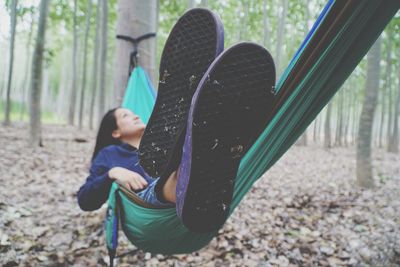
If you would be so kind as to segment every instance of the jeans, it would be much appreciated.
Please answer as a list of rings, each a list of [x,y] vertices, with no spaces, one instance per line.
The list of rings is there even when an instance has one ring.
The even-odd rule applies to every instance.
[[[139,197],[144,201],[148,203],[157,207],[175,207],[175,203],[166,202],[160,201],[157,197],[155,190],[155,187],[159,179],[160,178],[156,178],[144,189],[141,191],[135,194]]]

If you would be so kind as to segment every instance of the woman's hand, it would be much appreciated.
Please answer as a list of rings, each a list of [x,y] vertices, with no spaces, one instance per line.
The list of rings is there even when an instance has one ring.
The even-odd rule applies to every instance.
[[[124,186],[129,189],[133,191],[137,191],[146,188],[148,184],[146,180],[139,174],[135,172],[129,170],[125,168],[119,167],[115,167],[111,169],[110,169],[108,173],[109,177],[114,180],[119,184]]]

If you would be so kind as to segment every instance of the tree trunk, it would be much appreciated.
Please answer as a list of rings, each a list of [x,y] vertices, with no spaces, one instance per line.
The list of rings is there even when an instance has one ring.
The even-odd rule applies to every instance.
[[[307,133],[307,128],[300,137],[297,143],[298,145],[303,146],[307,146],[308,142]]]
[[[355,144],[356,140],[357,129],[358,113],[358,96],[357,91],[358,87],[356,86],[354,86],[353,91],[354,98],[353,96],[353,105],[352,122],[352,126],[351,139],[351,143],[354,144]]]
[[[379,145],[378,143],[379,148],[383,148],[383,131],[384,127],[385,115],[386,99],[387,91],[390,91],[391,85],[391,74],[392,70],[391,53],[392,47],[391,40],[390,36],[387,40],[386,62],[386,68],[385,83],[382,89],[382,97],[380,98],[381,106],[381,117],[379,131]]]
[[[208,7],[208,0],[201,0],[201,6],[204,7]]]
[[[79,110],[79,128],[82,129],[83,117],[84,105],[85,93],[86,81],[87,61],[87,57],[88,51],[87,53],[88,45],[88,39],[90,28],[90,22],[92,7],[92,0],[88,0],[85,29],[84,42],[83,66],[82,82],[81,91],[80,105]]]
[[[326,148],[330,148],[331,146],[331,127],[330,123],[331,117],[332,101],[331,103],[330,101],[327,107],[327,110],[326,115],[324,127],[324,147]]]
[[[243,28],[241,16],[237,15],[239,16],[236,16],[236,22],[237,36],[237,40],[238,42],[242,40],[243,31],[242,28]],[[238,6],[236,10],[237,14],[240,14],[241,10],[243,9],[242,2],[238,2]]]
[[[264,31],[263,42],[264,46],[268,49],[270,49],[271,44],[270,40],[269,27],[269,17],[267,13],[267,0],[263,0],[263,23]]]
[[[387,91],[388,105],[387,109],[388,115],[387,131],[386,135],[387,145],[387,150],[389,150],[389,140],[390,140],[392,135],[392,131],[393,127],[392,128],[393,122],[393,106],[392,85],[391,77],[389,73],[387,73],[388,77],[388,80],[387,85],[388,83]]]
[[[281,72],[281,66],[283,47],[283,39],[285,32],[285,23],[287,14],[288,4],[288,0],[283,0],[283,8],[282,12],[279,17],[278,31],[277,33],[276,54],[275,60],[277,77],[279,77]]]
[[[42,91],[41,106],[41,110],[51,110],[52,96],[51,91],[49,87],[49,71],[45,69],[43,69],[42,80],[42,87],[41,91]]]
[[[101,11],[102,16],[101,33],[101,39],[100,44],[101,42],[100,57],[100,63],[99,61],[100,68],[99,93],[98,118],[101,119],[105,112],[105,100],[106,78],[107,56],[107,38],[108,16],[108,0],[101,0],[100,2],[102,6]]]
[[[339,91],[338,99],[337,112],[337,123],[336,127],[335,144],[337,146],[342,146],[342,140],[343,122],[343,93],[344,95],[343,89]]]
[[[390,136],[388,150],[389,152],[398,153],[399,153],[399,126],[400,106],[400,69],[399,67],[398,74],[398,86],[397,99],[395,103],[394,102],[395,108],[394,107],[393,126],[393,132]],[[397,58],[399,59],[400,53],[400,48],[398,48],[398,54]]]
[[[350,89],[352,88],[347,88],[349,89],[347,93],[348,97],[348,99],[346,107],[346,118],[344,132],[344,143],[346,147],[349,145],[348,139],[349,133],[350,123],[351,111],[352,99],[353,95],[351,90]]]
[[[194,0],[189,0],[188,3],[188,9],[191,9],[196,7],[196,1]]]
[[[40,100],[41,96],[42,76],[42,70],[43,56],[45,40],[45,34],[47,17],[49,5],[49,0],[41,0],[40,5],[40,12],[39,19],[37,36],[33,55],[32,64],[31,87],[30,110],[30,145],[34,147],[41,146],[41,115]]]
[[[69,83],[66,81],[69,81],[69,72],[70,68],[69,68],[60,73],[60,81],[58,87],[57,101],[56,99],[57,106],[56,111],[57,115],[61,117],[65,117],[66,112],[66,105],[68,101],[64,100],[67,99],[69,94],[67,93],[69,88]],[[70,58],[67,54],[65,49],[64,49],[62,57],[64,61],[64,62],[68,62]]]
[[[92,78],[91,103],[90,101],[89,123],[90,130],[91,129],[93,129],[94,115],[94,109],[97,92],[97,82],[98,78],[97,75],[99,70],[98,63],[99,56],[98,54],[99,50],[100,32],[100,24],[101,20],[100,7],[101,6],[99,2],[97,2],[96,13],[96,22],[95,37],[94,52],[93,57]]]
[[[75,105],[77,93],[77,81],[76,83],[77,75],[77,0],[74,0],[74,5],[73,26],[73,45],[72,66],[72,76],[70,94],[71,92],[70,98],[69,109],[68,118],[68,122],[69,126],[74,124],[75,114],[75,109],[76,105]]]
[[[156,32],[157,14],[157,0],[151,0],[144,1],[140,0],[118,0],[117,23],[117,34],[129,36],[135,38],[147,33]],[[116,41],[116,57],[114,79],[115,89],[117,94],[116,105],[121,105],[129,77],[128,75],[129,63],[129,56],[133,49],[132,44],[124,40],[118,39]],[[156,52],[156,38],[152,37],[152,38],[144,40],[138,45],[138,63],[148,72],[153,82],[155,79],[155,72],[156,66],[155,62]]]
[[[315,120],[314,119],[313,132],[313,140],[315,144],[319,139],[317,135],[318,125],[318,124],[320,120],[320,116],[317,116]]]
[[[15,34],[16,30],[17,16],[16,14],[17,10],[17,0],[12,0],[11,9],[11,14],[10,19],[11,17],[10,32],[10,56],[9,65],[8,78],[6,95],[5,114],[5,118],[4,123],[6,126],[10,125],[11,100],[11,94],[12,76],[13,72],[14,54]]]
[[[32,19],[28,36],[28,40],[26,46],[26,59],[25,72],[23,81],[22,86],[22,106],[20,114],[20,120],[23,120],[23,115],[24,115],[27,104],[26,94],[29,89],[28,83],[29,77],[29,66],[31,66],[30,58],[31,56],[31,51],[30,47],[31,47],[32,36],[34,25],[34,16],[32,12]]]
[[[380,63],[381,39],[380,37],[373,46],[368,54],[367,73],[365,91],[364,101],[360,119],[357,144],[357,162],[356,166],[357,172],[357,184],[366,188],[370,188],[374,187],[371,159],[371,138],[373,125],[374,113],[376,108],[379,85]]]
[[[248,40],[249,38],[249,23],[250,25],[249,18],[249,4],[247,0],[246,2],[245,0],[243,9],[244,11],[244,18],[243,16],[241,23],[243,24],[240,26],[244,27],[242,29],[242,35],[241,33],[242,40]]]
[[[318,122],[319,120],[317,127],[317,136],[319,142],[321,138],[322,126],[323,128],[323,122],[324,122],[322,114],[319,117]]]

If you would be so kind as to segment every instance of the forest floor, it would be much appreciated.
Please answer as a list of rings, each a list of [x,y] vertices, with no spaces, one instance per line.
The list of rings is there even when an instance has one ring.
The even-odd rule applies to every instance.
[[[209,245],[196,253],[170,256],[154,255],[140,251],[117,260],[119,266],[400,266],[400,156],[376,148],[373,152],[373,160],[376,188],[372,190],[363,190],[355,186],[355,147],[325,149],[318,145],[312,144],[306,147],[294,146],[285,155],[262,179],[257,182],[218,235]],[[77,205],[76,192],[86,178],[95,135],[93,131],[80,131],[76,128],[59,126],[47,126],[43,127],[44,147],[36,149],[28,148],[28,125],[21,124],[10,127],[0,127],[0,266],[106,266],[108,259],[104,241],[103,222],[105,207],[95,212],[82,212]],[[118,254],[135,249],[121,234]],[[89,142],[77,142],[76,138],[85,139]]]

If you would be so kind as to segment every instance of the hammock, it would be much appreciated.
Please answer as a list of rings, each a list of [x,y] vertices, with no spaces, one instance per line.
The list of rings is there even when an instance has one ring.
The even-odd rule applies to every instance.
[[[277,84],[275,89],[276,97],[275,111],[271,121],[253,146],[242,160],[238,171],[230,213],[231,214],[251,187],[293,144],[338,90],[370,48],[400,7],[400,1],[393,0],[360,1],[356,0],[338,1],[329,1]],[[120,218],[122,229],[129,240],[140,249],[153,253],[171,254],[188,253],[198,250],[207,245],[216,235],[218,231],[200,234],[191,232],[183,226],[176,214],[175,208],[160,209],[143,205],[134,194],[114,184],[110,192],[109,201],[109,208],[106,221],[107,232],[106,236],[108,248],[114,255],[117,244],[118,218]]]

